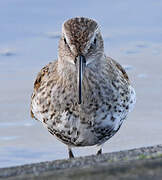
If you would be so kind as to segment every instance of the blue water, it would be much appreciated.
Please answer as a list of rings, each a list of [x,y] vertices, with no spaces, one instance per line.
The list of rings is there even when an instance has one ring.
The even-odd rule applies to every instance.
[[[40,123],[30,118],[29,107],[30,109],[30,98],[33,86],[33,82],[38,71],[47,63],[57,58],[57,49],[62,23],[69,18],[79,16],[83,16],[95,19],[99,22],[104,39],[105,45],[105,53],[118,61],[125,67],[136,90],[137,94],[137,102],[136,107],[122,127],[119,133],[106,143],[104,148],[104,152],[116,151],[126,149],[162,143],[162,59],[162,1],[148,0],[139,1],[119,0],[114,1],[110,0],[96,1],[79,1],[33,0],[6,0],[0,2],[0,101],[0,167],[4,167],[48,160],[67,158],[66,146],[59,142],[44,129]],[[84,148],[82,149],[75,149],[74,153],[78,156],[95,153],[96,149],[92,148]]]

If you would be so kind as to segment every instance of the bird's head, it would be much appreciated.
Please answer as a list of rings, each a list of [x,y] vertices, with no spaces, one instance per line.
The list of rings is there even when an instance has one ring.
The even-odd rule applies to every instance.
[[[104,48],[103,41],[99,27],[96,21],[93,20],[88,18],[80,17],[76,17],[78,18],[74,18],[70,19],[63,23],[62,28],[62,35],[59,44],[59,59],[69,64],[73,65],[76,69],[78,80],[77,85],[78,83],[79,97],[79,103],[81,103],[81,97],[82,81],[84,73],[84,69],[85,70],[87,66],[89,66],[100,59],[103,56],[104,52]]]
[[[97,22],[91,19],[82,17],[76,17],[78,18],[74,18],[70,19],[63,23],[62,28],[62,35],[59,44],[59,57],[65,61],[67,61],[70,63],[75,64],[76,62],[76,58],[79,56],[83,56],[86,60],[86,65],[90,64],[91,63],[95,60],[100,59],[100,56],[102,56],[104,52],[103,41],[98,24],[97,23]]]

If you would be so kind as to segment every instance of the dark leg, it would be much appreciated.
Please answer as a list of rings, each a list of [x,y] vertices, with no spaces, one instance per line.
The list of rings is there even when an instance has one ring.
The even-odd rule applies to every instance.
[[[103,154],[102,153],[102,148],[97,151],[97,155]]]
[[[74,156],[71,148],[69,147],[68,147],[69,159],[74,158]]]

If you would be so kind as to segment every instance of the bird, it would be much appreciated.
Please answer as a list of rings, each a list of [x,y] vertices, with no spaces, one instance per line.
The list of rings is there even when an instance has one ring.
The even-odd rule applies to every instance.
[[[31,117],[41,122],[53,136],[55,136],[58,140],[67,145],[69,158],[74,158],[72,148],[77,147],[94,146],[98,147],[97,155],[102,154],[102,148],[104,143],[117,133],[128,114],[133,108],[136,101],[136,93],[130,82],[128,75],[122,66],[116,61],[110,57],[106,56],[104,50],[104,43],[100,29],[100,27],[96,21],[90,18],[84,17],[74,17],[64,22],[62,26],[62,31],[58,48],[58,58],[54,60],[41,69],[36,78],[33,91],[31,98]]]

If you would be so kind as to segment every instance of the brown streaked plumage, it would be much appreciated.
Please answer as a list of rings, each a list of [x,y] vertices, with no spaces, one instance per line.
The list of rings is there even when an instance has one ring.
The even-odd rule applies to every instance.
[[[60,39],[59,46],[58,60],[48,64],[39,73],[34,84],[34,89],[31,102],[31,116],[40,121],[45,125],[50,133],[64,143],[68,145],[69,157],[73,157],[71,147],[101,145],[114,135],[119,129],[124,120],[135,103],[135,94],[134,90],[131,86],[128,76],[120,64],[108,57],[104,56],[104,48],[102,36],[97,23],[91,19],[80,17],[82,18],[74,18],[67,21],[63,24],[62,31],[62,35]],[[103,149],[100,149],[97,154],[101,153]]]

